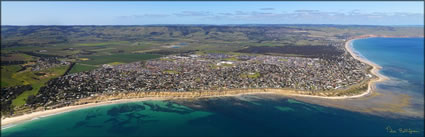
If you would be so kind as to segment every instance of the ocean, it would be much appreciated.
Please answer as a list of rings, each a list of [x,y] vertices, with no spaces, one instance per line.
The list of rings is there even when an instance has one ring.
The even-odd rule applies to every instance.
[[[370,38],[366,39],[355,40],[353,43],[355,50],[359,52],[361,56],[362,56],[375,63],[382,67],[380,73],[390,78],[391,80],[377,84],[377,88],[399,93],[409,94],[412,98],[413,107],[415,107],[418,109],[424,110],[424,42],[424,38]]]
[[[1,130],[1,136],[202,136],[292,136],[296,135],[301,136],[424,136],[424,119],[408,117],[389,117],[374,115],[307,103],[288,98],[263,94],[265,95],[247,95],[231,97],[219,97],[188,100],[148,101],[109,105],[83,109],[36,119]],[[369,38],[355,40],[353,48],[368,59],[383,67],[380,73],[390,77],[390,81],[378,84],[377,88],[403,93],[413,96],[413,107],[423,111],[424,67],[423,38]]]

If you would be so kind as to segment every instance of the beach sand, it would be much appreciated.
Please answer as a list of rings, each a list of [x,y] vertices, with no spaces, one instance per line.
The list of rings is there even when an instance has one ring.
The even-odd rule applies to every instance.
[[[372,80],[369,82],[368,86],[368,90],[365,92],[361,94],[357,95],[351,96],[351,98],[361,97],[365,95],[370,94],[375,88],[375,83],[377,82],[381,82],[387,80],[389,80],[389,78],[379,73],[379,70],[383,68],[382,67],[366,59],[361,57],[353,51],[352,46],[352,42],[357,39],[350,39],[352,40],[348,40],[345,44],[345,49],[356,59],[373,67],[370,71],[372,74],[378,77],[378,79]]]
[[[124,99],[115,100],[99,102],[97,103],[91,103],[79,105],[76,105],[64,107],[48,110],[34,112],[27,114],[22,115],[13,117],[9,117],[1,120],[1,125],[2,129],[4,129],[16,124],[28,121],[42,117],[44,117],[58,114],[72,111],[87,108],[101,106],[105,105],[116,104],[134,102],[153,100],[162,100],[179,99],[190,98],[188,97],[178,97],[180,98],[172,97],[143,97],[145,98]],[[255,92],[253,93],[243,93],[231,95],[210,96],[207,97],[235,96],[241,95],[256,94],[266,94],[271,92]]]
[[[230,92],[233,90],[229,90],[228,93],[236,93],[234,94],[224,94],[208,96],[190,97],[184,97],[186,96],[178,97],[148,97],[128,99],[123,99],[108,101],[104,101],[96,103],[90,103],[86,104],[69,106],[60,108],[35,112],[18,116],[5,118],[1,120],[2,130],[5,127],[12,127],[9,125],[13,125],[34,119],[53,115],[71,111],[86,108],[99,106],[113,104],[114,104],[143,101],[152,100],[165,100],[174,99],[197,98],[219,97],[224,96],[237,96],[251,94],[276,94],[285,96],[289,97],[293,96],[298,97],[321,98],[326,99],[343,99],[358,98],[363,97],[372,93],[375,88],[375,83],[383,81],[389,79],[377,72],[382,68],[380,66],[366,59],[362,58],[358,55],[354,53],[352,49],[351,44],[354,39],[346,41],[345,46],[346,50],[356,59],[362,62],[372,66],[371,73],[379,78],[373,79],[369,81],[367,91],[357,95],[347,96],[336,96],[332,97],[311,95],[298,94],[295,90],[281,89],[251,89],[246,93],[234,92]]]

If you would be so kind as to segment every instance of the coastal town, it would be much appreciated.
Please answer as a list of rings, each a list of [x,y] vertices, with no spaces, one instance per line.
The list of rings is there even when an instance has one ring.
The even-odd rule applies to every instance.
[[[106,64],[95,70],[69,74],[49,81],[46,86],[41,88],[38,95],[31,97],[27,103],[30,107],[49,106],[59,104],[70,104],[74,101],[87,97],[100,95],[105,93],[150,92],[170,91],[174,92],[197,91],[221,91],[231,89],[276,88],[287,88],[302,91],[327,91],[339,89],[344,89],[372,77],[367,71],[367,65],[355,59],[348,54],[338,57],[330,59],[295,57],[287,57],[263,55],[237,55],[217,53],[209,53],[207,54],[188,54],[172,55],[153,60],[135,62],[126,64],[112,65]]]
[[[32,136],[42,137],[47,136],[67,137],[72,136],[121,136],[125,137],[146,136],[366,136],[424,136],[424,22],[424,2],[321,2],[317,1],[303,2],[282,1],[270,2],[198,2],[187,1],[151,2],[136,1],[112,2],[27,2],[1,1],[2,10],[0,69],[0,95],[1,137]]]
[[[98,36],[93,33],[72,36],[83,41],[56,44],[50,39],[45,39],[50,44],[36,48],[13,48],[13,38],[3,46],[12,46],[2,52],[2,62],[2,118],[13,117],[39,111],[50,110],[65,107],[116,100],[135,99],[154,97],[179,98],[195,98],[271,92],[276,94],[338,99],[362,97],[371,93],[371,84],[378,76],[376,72],[379,68],[359,58],[346,46],[350,39],[378,36],[372,35],[344,34],[337,30],[331,37],[323,35],[313,36],[317,33],[325,33],[326,28],[335,26],[317,26],[318,29],[305,30],[302,26],[295,28],[288,26],[264,26],[190,26],[136,27],[137,28],[150,28],[136,31],[147,33],[141,37],[134,32],[126,32],[131,36],[139,39],[128,39],[122,35],[116,35],[116,39],[112,40],[102,36],[106,40],[94,41],[89,37],[81,37],[85,35]],[[79,33],[92,27],[65,27]],[[111,27],[105,29],[113,31],[124,30],[134,27]],[[172,32],[182,32],[182,36],[164,36]],[[30,27],[30,29],[38,30],[51,27]],[[13,27],[8,27],[11,32],[21,32]],[[101,32],[107,32],[101,27],[93,27]],[[234,39],[226,36],[239,36]],[[168,28],[162,32],[161,28]],[[39,35],[30,35],[34,37]]]

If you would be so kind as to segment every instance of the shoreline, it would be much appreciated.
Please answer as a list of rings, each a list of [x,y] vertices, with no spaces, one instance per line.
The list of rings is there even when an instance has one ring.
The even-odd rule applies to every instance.
[[[347,51],[356,59],[360,61],[373,67],[369,72],[378,77],[376,80],[376,78],[369,80],[368,85],[368,89],[364,92],[360,94],[356,95],[348,96],[327,96],[309,95],[297,93],[295,90],[281,89],[248,89],[247,92],[236,92],[237,90],[230,90],[230,92],[235,91],[236,94],[208,95],[204,96],[180,97],[161,97],[163,96],[155,97],[129,98],[126,99],[110,100],[93,103],[74,105],[58,108],[48,110],[38,111],[27,114],[11,117],[5,118],[1,120],[1,130],[9,128],[21,123],[31,121],[36,119],[55,115],[82,109],[101,106],[115,104],[128,103],[133,102],[153,100],[162,100],[179,99],[202,98],[220,97],[227,96],[236,96],[252,94],[276,94],[289,97],[293,96],[300,97],[318,98],[327,99],[346,99],[359,98],[371,94],[375,88],[375,83],[383,81],[390,79],[389,78],[379,73],[379,71],[382,67],[366,59],[361,57],[353,51],[352,47],[352,43],[354,40],[373,37],[377,36],[359,36],[346,41],[344,46]]]
[[[89,108],[102,106],[109,105],[127,103],[143,101],[149,101],[154,100],[158,101],[162,100],[179,99],[189,99],[192,97],[177,97],[179,98],[171,97],[145,97],[143,98],[136,98],[126,99],[112,100],[95,103],[92,103],[76,105],[69,106],[47,110],[39,111],[14,117],[9,117],[1,120],[1,130],[9,128],[21,123],[27,122],[41,118],[47,117],[63,113]],[[243,93],[226,95],[212,96],[198,97],[201,98],[221,97],[226,96],[236,96],[254,94],[270,94],[273,92],[254,92],[250,93]]]
[[[358,38],[354,38],[347,41],[344,46],[345,46],[345,49],[349,52],[352,57],[360,61],[373,67],[370,71],[372,74],[378,77],[378,79],[372,79],[368,84],[368,90],[364,93],[361,94],[370,94],[375,87],[375,83],[384,81],[389,79],[388,77],[383,75],[379,73],[379,70],[383,68],[382,67],[375,63],[369,60],[364,57],[362,57],[356,53],[354,52],[353,45],[354,47],[353,43],[355,40],[369,38],[373,38],[373,35],[372,37]]]

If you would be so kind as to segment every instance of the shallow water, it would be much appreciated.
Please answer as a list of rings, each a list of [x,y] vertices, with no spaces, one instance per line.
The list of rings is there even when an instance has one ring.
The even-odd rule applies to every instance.
[[[418,119],[394,119],[369,115],[332,108],[325,107],[301,102],[291,99],[284,98],[274,99],[250,95],[238,97],[228,97],[204,99],[192,101],[183,100],[177,101],[151,101],[121,104],[97,107],[80,110],[39,119],[10,128],[1,131],[3,136],[44,136],[48,135],[61,136],[144,136],[158,135],[163,136],[211,135],[215,136],[226,135],[239,135],[243,136],[254,135],[345,135],[351,136],[364,135],[393,135],[385,128],[389,126],[394,129],[403,128],[410,128],[422,132],[414,135],[423,135],[423,131],[419,128],[424,126],[416,121]],[[411,135],[406,133],[394,134],[395,135]]]
[[[198,136],[202,135],[219,136],[291,136],[295,135],[306,136],[366,136],[424,136],[424,119],[409,117],[390,117],[374,115],[330,107],[326,107],[278,96],[263,94],[265,95],[249,95],[230,97],[209,98],[193,100],[150,101],[109,105],[89,108],[37,119],[2,130],[2,136],[156,136]],[[410,109],[423,112],[423,91],[424,87],[423,72],[423,39],[410,39],[373,38],[354,41],[354,48],[367,58],[383,67],[381,73],[392,78],[392,80],[377,85],[381,94],[394,93],[406,94],[412,96]],[[391,102],[395,102],[386,96],[379,96],[366,100],[343,100],[335,101],[323,100],[332,103],[354,105],[364,108],[378,104],[385,98]],[[403,132],[410,129],[411,133]]]
[[[377,87],[384,90],[388,90],[393,92],[407,94],[411,96],[412,98],[411,102],[415,104],[416,109],[421,109],[423,112],[424,94],[424,38],[370,38],[366,39],[355,40],[353,43],[353,48],[357,51],[361,53],[361,55],[381,66],[382,66],[380,73],[391,78],[388,81],[378,84]]]

